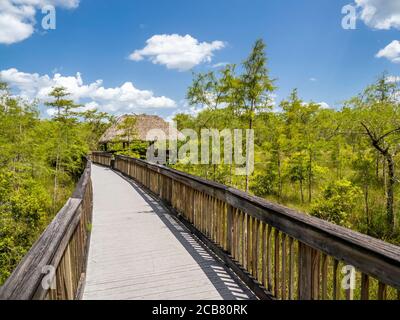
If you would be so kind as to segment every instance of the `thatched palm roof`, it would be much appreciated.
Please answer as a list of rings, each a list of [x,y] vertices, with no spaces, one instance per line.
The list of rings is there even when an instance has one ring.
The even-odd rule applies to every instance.
[[[152,135],[148,136],[148,132],[153,129],[158,129],[165,133],[166,137],[176,137],[178,134],[178,138],[182,135],[176,129],[171,127],[168,123],[159,116],[153,115],[139,114],[141,115],[124,115],[117,118],[116,123],[111,126],[102,136],[99,142],[102,143],[106,143],[114,141],[126,142],[128,139],[124,134],[123,130],[119,128],[124,121],[128,117],[133,117],[136,119],[135,126],[135,135],[134,140],[149,141],[153,141],[157,138],[150,136]]]

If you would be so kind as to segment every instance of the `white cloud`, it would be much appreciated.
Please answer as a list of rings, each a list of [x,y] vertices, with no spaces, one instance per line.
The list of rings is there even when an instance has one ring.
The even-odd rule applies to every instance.
[[[163,34],[161,35],[155,35],[146,41],[146,46],[142,49],[134,51],[129,57],[130,60],[136,61],[140,61],[146,58],[150,60],[154,64],[164,65],[169,69],[176,69],[180,71],[186,71],[203,62],[211,62],[214,51],[224,48],[225,44],[221,41],[214,41],[210,43],[206,42],[201,42],[189,35],[181,36],[177,34]]]
[[[21,41],[29,37],[33,32],[33,28],[32,24],[22,22],[18,17],[8,14],[4,13],[0,13],[0,43],[6,44],[10,44]]]
[[[360,17],[364,22],[367,26],[375,29],[388,30],[392,28],[400,29],[400,0],[355,0],[356,5],[360,10]]]
[[[120,86],[107,88],[102,85],[103,81],[99,80],[85,85],[80,73],[78,73],[74,76],[64,76],[58,73],[54,74],[51,78],[49,75],[40,75],[36,73],[29,73],[21,72],[14,68],[10,69],[0,71],[0,79],[8,83],[12,88],[17,90],[20,95],[29,100],[38,99],[42,102],[47,101],[49,92],[56,86],[64,86],[71,93],[71,97],[75,102],[84,104],[83,110],[87,110],[95,108],[105,111],[117,114],[132,112],[142,112],[150,109],[173,108],[176,106],[175,101],[165,96],[155,96],[152,91],[138,89],[130,82],[126,82]]]
[[[0,0],[0,43],[5,44],[13,44],[24,40],[30,37],[33,33],[36,22],[35,18],[37,11],[41,11],[41,8],[47,5],[69,9],[77,8],[80,0]]]
[[[308,81],[315,82],[318,80],[316,78],[312,77],[308,79],[310,80]]]
[[[395,63],[400,63],[400,41],[396,40],[394,40],[388,45],[384,48],[379,51],[376,55],[377,58],[385,58]]]
[[[321,105],[319,106],[323,109],[329,109],[331,108],[329,104],[325,102],[319,102],[318,105]]]
[[[79,108],[76,110],[79,112],[83,112],[91,110],[100,109],[101,109],[101,105],[94,101],[90,101],[90,102],[84,104]]]
[[[316,105],[315,104],[320,106],[321,109],[331,109],[331,107],[328,103],[321,101],[323,102],[317,102],[311,101],[305,102],[307,101],[303,101],[302,104],[302,106],[308,106],[310,104]]]
[[[274,109],[277,105],[277,103],[278,95],[274,93],[270,93],[268,94],[269,98],[269,103]]]

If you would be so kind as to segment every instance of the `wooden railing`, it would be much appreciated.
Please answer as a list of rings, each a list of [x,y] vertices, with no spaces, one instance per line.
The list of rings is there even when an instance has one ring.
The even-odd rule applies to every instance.
[[[59,212],[4,284],[0,289],[0,299],[25,300],[35,299],[66,300],[79,299],[81,294],[84,281],[89,243],[92,213],[91,161],[88,162],[73,195]]]
[[[376,239],[264,200],[232,188],[162,166],[123,156],[115,156],[114,169],[135,180],[148,189],[172,209],[191,230],[238,274],[242,279],[260,298],[293,299],[363,299],[400,299],[400,247]],[[110,154],[97,153],[94,162],[105,163],[111,158]]]
[[[106,166],[111,166],[111,161],[113,157],[112,154],[108,153],[100,152],[92,152],[90,157],[93,162],[96,163]]]

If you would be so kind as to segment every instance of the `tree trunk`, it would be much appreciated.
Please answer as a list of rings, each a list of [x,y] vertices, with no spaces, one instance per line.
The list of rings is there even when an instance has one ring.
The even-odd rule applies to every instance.
[[[312,199],[312,152],[313,151],[309,150],[309,159],[308,176],[308,202],[311,203]]]
[[[59,136],[59,139],[57,147],[56,161],[55,166],[54,185],[53,204],[53,212],[55,215],[57,208],[56,208],[58,197],[57,198],[58,189],[58,175],[61,165],[61,155],[62,135],[61,131],[58,132]],[[57,129],[60,130],[60,128]]]
[[[386,159],[387,159],[388,171],[387,191],[387,221],[390,232],[394,231],[394,186],[396,181],[395,180],[395,165],[394,160],[391,154],[387,154]]]
[[[392,233],[395,229],[394,206],[394,187],[396,182],[395,173],[395,163],[392,155],[389,150],[389,147],[383,147],[379,144],[381,143],[385,144],[384,138],[390,134],[400,130],[400,128],[389,132],[383,135],[379,138],[376,137],[365,124],[361,123],[364,127],[372,142],[372,144],[380,153],[384,157],[383,166],[384,184],[385,188],[386,202],[387,226],[389,231]],[[388,166],[387,171],[388,171],[386,176],[386,165]]]
[[[216,181],[216,164],[213,164],[213,181]]]
[[[56,211],[57,196],[58,188],[58,177],[59,159],[59,152],[57,152],[56,163],[55,174],[54,179],[54,183],[53,206],[53,213],[57,212]]]
[[[340,179],[341,177],[341,159],[340,148],[340,144],[338,144],[337,157],[337,179]]]
[[[233,165],[232,162],[229,166],[229,185],[232,186],[232,175],[233,169]]]
[[[365,213],[367,224],[367,234],[370,234],[370,224],[369,207],[369,200],[368,202],[369,196],[369,187],[367,183],[365,183],[364,186],[364,197],[365,209]]]
[[[303,186],[303,180],[301,179],[299,180],[300,186],[301,202],[304,203],[304,199]]]
[[[245,188],[245,192],[248,193],[249,189],[249,156],[250,156],[248,151],[247,148],[247,136],[246,139],[246,179]],[[252,130],[253,123],[252,116],[252,114],[249,121],[249,130]]]
[[[279,190],[278,191],[278,196],[280,200],[282,197],[282,183],[281,166],[281,156],[279,150],[278,152],[278,186]]]
[[[386,170],[386,163],[384,160],[383,167],[383,172],[382,177],[383,175],[384,186],[387,186],[388,184]],[[384,188],[384,191],[385,197],[388,197],[388,191],[387,193],[388,189],[386,188]],[[387,162],[388,161],[387,159],[387,155],[386,158]]]

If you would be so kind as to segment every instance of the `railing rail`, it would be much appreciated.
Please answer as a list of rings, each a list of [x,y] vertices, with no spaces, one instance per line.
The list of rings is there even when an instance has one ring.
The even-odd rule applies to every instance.
[[[90,233],[90,226],[92,215],[92,195],[91,172],[91,162],[87,161],[84,172],[81,177],[73,195],[67,202],[35,243],[0,289],[0,299],[21,300],[41,299],[58,300],[71,300],[80,298],[85,275]]]
[[[110,153],[100,152],[92,152],[90,156],[92,161],[95,163],[97,163],[106,166],[111,166],[111,161],[113,157],[114,156]]]
[[[137,181],[151,191],[179,214],[200,237],[225,255],[225,261],[233,261],[232,267],[239,272],[245,282],[249,285],[249,278],[257,285],[259,296],[263,298],[272,295],[275,299],[400,299],[400,247],[382,241],[264,200],[227,186],[206,180],[163,166],[124,156],[115,156],[114,169]],[[93,162],[110,165],[111,154],[97,152]]]

